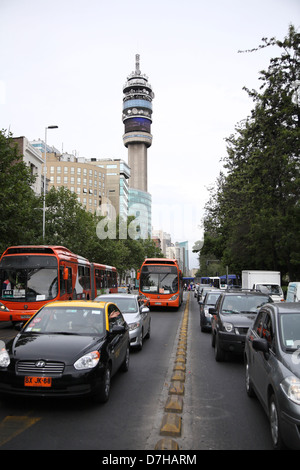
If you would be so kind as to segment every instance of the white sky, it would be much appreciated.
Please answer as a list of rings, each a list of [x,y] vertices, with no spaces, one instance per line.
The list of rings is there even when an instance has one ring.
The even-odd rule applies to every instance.
[[[262,37],[283,39],[287,34],[290,23],[299,29],[300,17],[300,0],[154,0],[148,1],[123,0],[0,0],[0,129],[9,129],[15,137],[25,135],[29,140],[44,139],[45,126],[58,125],[59,129],[48,131],[47,143],[63,151],[87,158],[121,158],[128,162],[127,151],[122,140],[123,133],[122,112],[123,86],[127,77],[135,68],[135,54],[140,53],[140,70],[148,76],[155,95],[153,102],[152,146],[148,150],[148,190],[153,196],[153,227],[171,233],[173,242],[188,240],[190,249],[195,241],[202,238],[201,220],[208,195],[207,187],[213,185],[222,167],[221,159],[226,155],[225,138],[234,133],[235,125],[250,114],[253,104],[242,86],[259,89],[259,71],[268,67],[270,58],[278,55],[279,49],[269,48],[254,53],[238,54],[238,50],[250,49],[259,45]],[[190,268],[198,267],[196,255],[190,257]]]

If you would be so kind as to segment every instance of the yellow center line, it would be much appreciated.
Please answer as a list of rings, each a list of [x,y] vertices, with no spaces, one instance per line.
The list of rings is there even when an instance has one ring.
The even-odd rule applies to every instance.
[[[42,418],[33,418],[26,416],[6,416],[0,424],[0,447],[33,425]]]

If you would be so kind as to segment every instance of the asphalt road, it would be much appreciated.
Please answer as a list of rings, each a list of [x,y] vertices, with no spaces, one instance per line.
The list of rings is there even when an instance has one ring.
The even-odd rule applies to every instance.
[[[0,450],[39,450],[153,450],[159,441],[170,438],[161,435],[161,425],[165,412],[164,408],[168,397],[176,351],[186,305],[187,293],[185,293],[185,302],[178,311],[151,310],[152,322],[150,339],[144,342],[143,351],[131,352],[129,372],[119,373],[112,379],[111,395],[107,404],[97,406],[87,399],[75,400],[42,400],[18,398],[0,401]],[[184,387],[183,406],[180,416],[182,425],[179,436],[171,437],[178,445],[180,450],[247,450],[271,449],[271,442],[267,417],[256,399],[249,399],[244,389],[244,368],[242,360],[234,358],[223,363],[216,363],[210,341],[210,333],[202,333],[200,329],[198,304],[192,292],[189,297],[188,329],[186,355],[186,367]],[[0,339],[5,341],[17,333],[7,324],[1,324],[0,329]]]

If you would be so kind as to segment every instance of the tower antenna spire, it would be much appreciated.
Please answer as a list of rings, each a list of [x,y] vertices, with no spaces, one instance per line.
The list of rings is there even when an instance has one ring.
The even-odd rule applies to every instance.
[[[140,74],[141,73],[140,68],[140,55],[138,54],[137,53],[135,57],[136,61],[136,74]]]

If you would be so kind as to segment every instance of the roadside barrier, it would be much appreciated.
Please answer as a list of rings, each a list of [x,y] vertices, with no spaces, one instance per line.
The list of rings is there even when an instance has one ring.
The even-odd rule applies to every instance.
[[[179,450],[179,446],[177,442],[174,438],[179,438],[182,434],[182,418],[184,399],[186,371],[187,347],[188,321],[189,311],[189,300],[190,292],[188,295],[185,308],[179,333],[177,347],[168,395],[164,408],[164,413],[160,429],[160,435],[164,437],[158,441],[155,446],[155,450]]]

